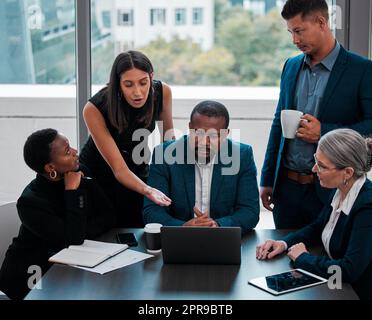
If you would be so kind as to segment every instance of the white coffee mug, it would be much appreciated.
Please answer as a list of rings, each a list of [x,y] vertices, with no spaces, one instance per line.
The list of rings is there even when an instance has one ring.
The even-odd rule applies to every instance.
[[[303,112],[296,110],[292,110],[288,109],[286,110],[282,110],[281,113],[281,124],[282,128],[283,136],[288,139],[294,139],[296,136],[296,132],[299,126],[302,115],[303,117]]]

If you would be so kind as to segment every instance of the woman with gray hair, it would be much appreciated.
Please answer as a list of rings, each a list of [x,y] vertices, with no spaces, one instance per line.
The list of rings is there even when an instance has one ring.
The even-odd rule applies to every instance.
[[[372,166],[372,138],[364,138],[356,131],[349,129],[338,129],[328,133],[321,138],[314,156],[315,164],[312,171],[318,175],[320,183],[323,187],[335,189],[329,202],[323,209],[317,220],[311,224],[293,233],[280,240],[268,240],[256,247],[256,258],[260,260],[270,259],[286,251],[296,268],[301,268],[327,278],[334,273],[329,271],[331,266],[340,266],[342,273],[342,281],[351,283],[358,296],[362,299],[372,299],[372,182],[366,177]],[[327,256],[314,256],[308,252],[307,247],[318,243],[322,241]]]

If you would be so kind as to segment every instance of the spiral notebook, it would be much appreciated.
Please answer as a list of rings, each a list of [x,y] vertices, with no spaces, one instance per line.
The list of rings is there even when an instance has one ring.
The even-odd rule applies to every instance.
[[[49,262],[57,263],[80,266],[93,268],[94,267],[113,256],[114,256],[128,248],[128,245],[124,244],[109,243],[89,240],[84,240],[84,243],[81,245],[71,245],[67,248],[60,251],[56,254],[49,258]]]

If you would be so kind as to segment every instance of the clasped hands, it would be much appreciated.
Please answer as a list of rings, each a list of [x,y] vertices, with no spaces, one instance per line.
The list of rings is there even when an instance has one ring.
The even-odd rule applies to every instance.
[[[217,222],[210,218],[209,215],[208,211],[207,211],[204,213],[203,213],[197,208],[195,207],[193,208],[194,214],[197,216],[192,219],[191,219],[182,225],[187,226],[191,226],[214,227],[218,227],[218,226]]]
[[[297,131],[297,137],[308,143],[316,143],[319,141],[321,133],[321,124],[319,120],[313,116],[308,114],[306,114],[301,117],[300,125]]]
[[[285,245],[283,241],[268,240],[261,244],[256,247],[256,259],[261,260],[271,259],[278,255],[282,253],[286,250]],[[301,242],[290,247],[287,251],[287,255],[293,262],[303,253],[308,251],[305,245]]]

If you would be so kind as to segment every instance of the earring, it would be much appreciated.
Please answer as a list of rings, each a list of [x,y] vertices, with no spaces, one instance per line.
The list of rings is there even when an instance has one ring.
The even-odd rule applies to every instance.
[[[348,180],[344,179],[343,182],[343,183],[346,187],[348,184]]]
[[[57,177],[57,173],[54,169],[53,171],[49,172],[49,176],[51,179],[55,179]]]

